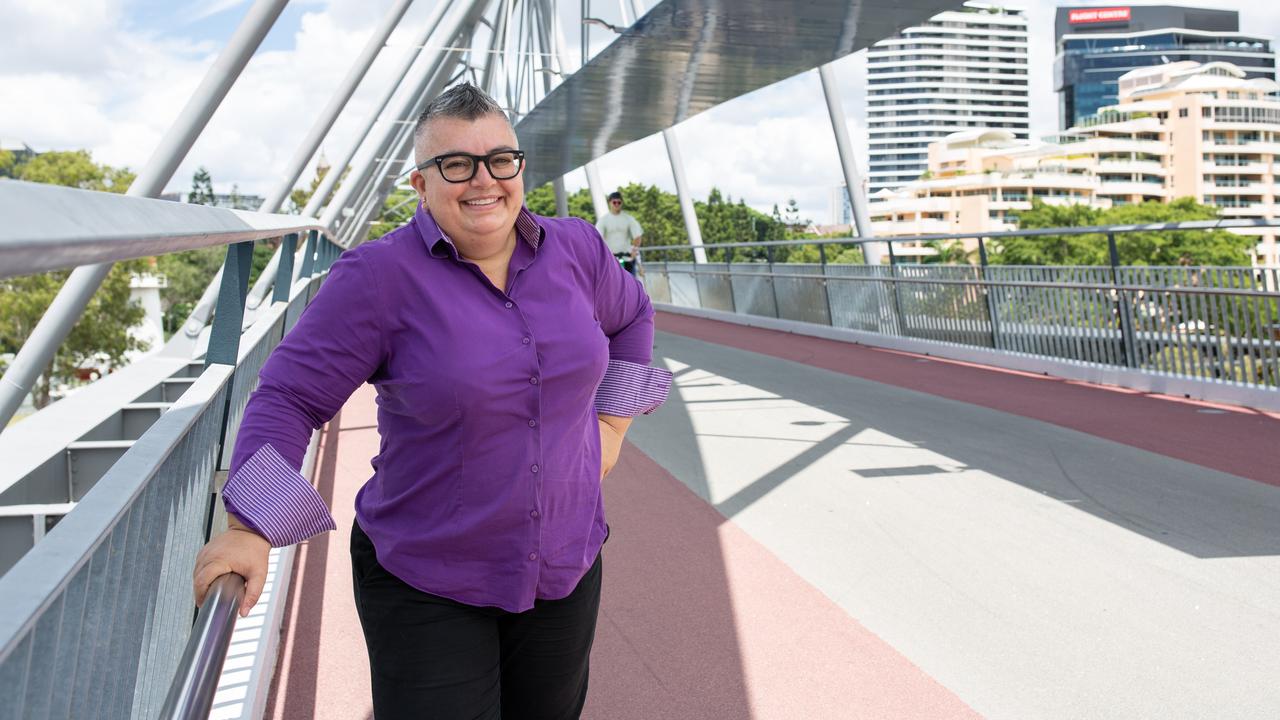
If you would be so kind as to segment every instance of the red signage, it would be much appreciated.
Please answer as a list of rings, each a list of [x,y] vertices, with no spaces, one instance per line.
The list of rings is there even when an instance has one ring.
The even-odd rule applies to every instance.
[[[1128,22],[1131,18],[1130,7],[1112,7],[1110,8],[1098,8],[1076,9],[1070,10],[1068,18],[1070,24],[1077,24],[1123,22]]]

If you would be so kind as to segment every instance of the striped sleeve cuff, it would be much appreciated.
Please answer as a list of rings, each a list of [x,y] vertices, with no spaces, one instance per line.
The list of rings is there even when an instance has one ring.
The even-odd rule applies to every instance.
[[[622,417],[632,417],[642,414],[650,414],[665,402],[673,378],[672,373],[664,369],[620,360],[610,360],[604,377],[595,395],[595,408],[598,413]]]
[[[225,485],[222,494],[226,509],[277,548],[298,543],[320,533],[336,529],[335,523],[324,501],[314,487],[286,462],[270,444],[266,444],[240,466]]]

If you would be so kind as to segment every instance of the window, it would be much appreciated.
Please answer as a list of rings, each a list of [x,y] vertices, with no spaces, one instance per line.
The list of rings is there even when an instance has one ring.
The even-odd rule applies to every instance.
[[[1183,118],[1188,117],[1188,108],[1180,108],[1178,111],[1178,117]]]

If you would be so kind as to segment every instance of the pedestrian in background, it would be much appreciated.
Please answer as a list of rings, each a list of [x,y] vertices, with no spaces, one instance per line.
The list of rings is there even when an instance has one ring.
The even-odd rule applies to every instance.
[[[608,212],[597,221],[596,227],[609,249],[620,262],[634,277],[637,273],[637,265],[638,249],[642,243],[642,229],[636,218],[623,210],[623,198],[619,190],[608,195]]]

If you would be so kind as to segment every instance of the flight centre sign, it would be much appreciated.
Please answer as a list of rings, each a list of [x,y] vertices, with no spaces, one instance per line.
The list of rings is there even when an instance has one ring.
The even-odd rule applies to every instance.
[[[1129,22],[1131,18],[1131,9],[1127,7],[1110,7],[1108,8],[1084,8],[1071,10],[1068,15],[1068,22],[1072,25],[1100,23]]]

